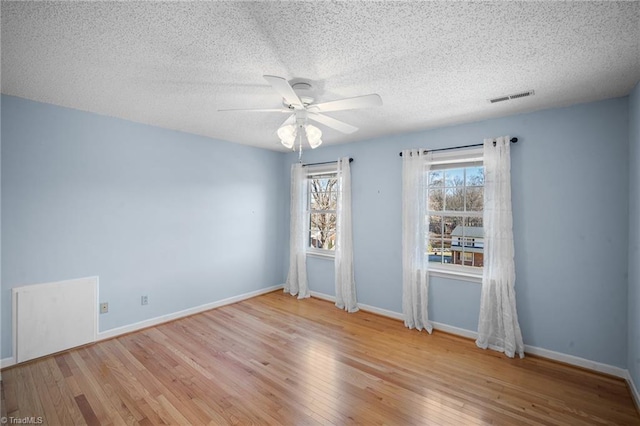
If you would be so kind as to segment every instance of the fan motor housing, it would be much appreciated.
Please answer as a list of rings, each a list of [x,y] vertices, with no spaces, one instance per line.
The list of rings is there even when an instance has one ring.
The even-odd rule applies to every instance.
[[[315,99],[316,94],[314,89],[310,82],[306,80],[295,79],[290,81],[291,86],[305,106],[313,103]],[[285,101],[284,103],[287,107],[288,106]]]

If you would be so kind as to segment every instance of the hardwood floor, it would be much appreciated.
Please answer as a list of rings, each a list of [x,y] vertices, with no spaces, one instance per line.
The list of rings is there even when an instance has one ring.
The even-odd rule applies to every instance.
[[[2,416],[36,421],[52,425],[93,424],[187,425],[262,424],[302,425],[310,424],[471,425],[479,424],[516,425],[562,425],[603,424],[640,425],[640,418],[624,381],[534,357],[511,360],[496,352],[479,350],[472,341],[435,331],[433,335],[408,330],[398,321],[363,312],[349,314],[324,301],[313,299],[301,300],[276,292],[120,337],[2,370]]]

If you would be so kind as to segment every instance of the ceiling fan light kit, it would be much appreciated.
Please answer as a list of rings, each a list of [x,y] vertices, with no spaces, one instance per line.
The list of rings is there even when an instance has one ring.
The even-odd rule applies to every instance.
[[[321,145],[322,143],[321,137],[322,133],[320,129],[310,124],[302,125],[296,125],[290,124],[288,125],[284,125],[279,128],[277,132],[279,138],[280,138],[282,145],[289,149],[294,149],[295,141],[298,135],[302,136],[303,130],[306,135],[307,140],[311,148],[314,149]]]
[[[279,76],[263,75],[265,79],[282,98],[284,107],[280,109],[267,108],[259,109],[227,109],[218,111],[271,112],[289,113],[291,117],[277,130],[277,134],[283,146],[289,149],[295,149],[295,143],[297,136],[299,140],[299,148],[302,152],[302,138],[303,132],[310,147],[314,149],[322,144],[322,131],[317,127],[307,123],[309,119],[346,134],[354,133],[358,128],[323,114],[332,111],[339,111],[381,106],[383,101],[378,94],[372,94],[320,103],[314,103],[315,97],[312,84],[306,80],[296,79],[290,82]]]

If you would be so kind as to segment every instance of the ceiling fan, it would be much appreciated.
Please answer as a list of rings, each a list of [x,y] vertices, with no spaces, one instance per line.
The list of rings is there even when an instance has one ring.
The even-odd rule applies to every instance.
[[[377,94],[372,94],[320,103],[315,103],[315,94],[311,84],[308,80],[297,79],[290,82],[280,76],[263,75],[265,79],[283,99],[283,108],[229,109],[222,109],[218,111],[257,112],[275,112],[291,114],[279,128],[277,132],[283,145],[290,149],[295,149],[295,142],[298,137],[301,150],[303,132],[311,148],[317,148],[322,142],[321,138],[322,134],[320,129],[308,123],[309,119],[346,134],[350,134],[358,130],[358,128],[344,122],[323,114],[329,112],[373,107],[382,105],[382,98]]]

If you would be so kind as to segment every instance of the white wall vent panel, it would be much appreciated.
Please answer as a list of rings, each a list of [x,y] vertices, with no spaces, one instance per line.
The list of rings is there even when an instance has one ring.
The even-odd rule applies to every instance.
[[[12,289],[13,312],[13,346],[16,363],[22,362],[96,341],[98,322],[98,276],[57,282],[21,286]]]
[[[519,93],[511,95],[507,95],[490,99],[489,100],[490,103],[495,103],[502,102],[510,100],[517,99],[524,97],[531,96],[535,94],[535,90],[530,90],[528,91]]]

